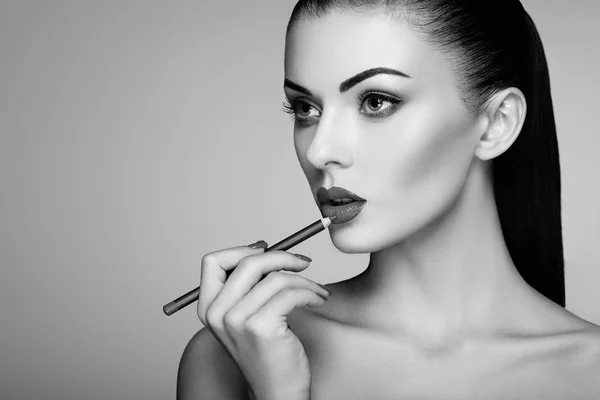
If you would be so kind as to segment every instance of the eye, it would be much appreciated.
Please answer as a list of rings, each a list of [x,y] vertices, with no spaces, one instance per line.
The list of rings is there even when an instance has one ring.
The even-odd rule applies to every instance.
[[[383,99],[375,97],[369,97],[365,102],[366,107],[369,111],[378,112],[383,106],[385,102]]]
[[[395,111],[397,107],[401,102],[401,100],[393,96],[379,92],[368,92],[359,96],[360,108],[361,113],[369,117],[383,117],[389,115]]]
[[[308,118],[318,116],[320,116],[320,112],[312,105],[309,103],[299,100],[294,104],[294,108],[296,113],[296,116],[302,118]]]
[[[321,111],[316,107],[310,103],[302,100],[297,99],[290,102],[286,99],[283,103],[283,111],[290,114],[291,118],[299,122],[303,125],[309,124],[316,118],[321,117]]]

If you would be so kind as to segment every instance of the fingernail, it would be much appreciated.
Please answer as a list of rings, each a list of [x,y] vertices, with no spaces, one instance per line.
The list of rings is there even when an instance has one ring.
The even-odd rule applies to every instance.
[[[300,259],[305,261],[312,262],[312,259],[304,255],[300,254],[294,254],[296,257]]]
[[[321,294],[317,293],[317,295],[326,301],[328,300],[328,297]]]
[[[329,292],[329,294],[332,294],[333,293],[331,289],[328,287],[324,285],[319,284],[319,286],[320,286],[325,290]]]
[[[258,248],[262,248],[265,249],[269,246],[268,245],[264,240],[260,240],[252,244],[251,244],[247,246],[254,249]]]

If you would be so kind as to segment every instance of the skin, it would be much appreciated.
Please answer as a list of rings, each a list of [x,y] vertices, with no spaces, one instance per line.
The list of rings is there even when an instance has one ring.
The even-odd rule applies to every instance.
[[[528,108],[521,90],[510,87],[495,94],[481,113],[473,116],[466,108],[450,64],[439,51],[421,40],[405,23],[391,20],[380,12],[333,11],[320,18],[296,22],[286,41],[284,78],[311,91],[309,96],[293,85],[284,86],[285,94],[295,111],[294,140],[297,157],[314,196],[320,187],[342,186],[367,200],[367,205],[354,220],[328,228],[334,246],[344,253],[371,253],[367,270],[352,279],[326,285],[334,291],[328,303],[316,309],[297,308],[289,317],[289,326],[304,344],[311,366],[313,399],[411,398],[462,399],[589,398],[600,393],[600,327],[580,318],[541,295],[521,278],[512,262],[501,233],[489,172],[491,160],[506,151],[518,138]],[[395,68],[411,78],[385,74],[373,76],[340,94],[339,84],[360,72],[375,67]],[[376,98],[359,103],[356,96],[371,89],[401,100],[397,105]]]
[[[319,187],[343,186],[369,200],[363,211],[353,221],[328,228],[335,247],[346,253],[371,253],[367,269],[355,278],[327,285],[334,290],[330,297],[315,283],[297,274],[282,274],[280,270],[299,272],[309,265],[284,250],[261,254],[262,250],[241,246],[217,251],[203,256],[198,314],[205,327],[194,336],[183,353],[177,382],[177,399],[269,400],[402,399],[592,399],[600,394],[600,328],[576,316],[541,295],[523,281],[509,257],[498,222],[489,172],[490,161],[509,149],[519,135],[528,107],[521,91],[511,87],[492,95],[481,114],[470,115],[461,99],[451,66],[438,51],[422,41],[406,26],[377,13],[334,12],[315,20],[298,22],[287,37],[285,60],[286,95],[296,116],[294,138],[296,153],[314,195]],[[339,83],[372,67],[396,68],[411,78],[388,74],[373,76],[351,87]],[[378,90],[378,97],[357,101],[357,96],[367,90]]]

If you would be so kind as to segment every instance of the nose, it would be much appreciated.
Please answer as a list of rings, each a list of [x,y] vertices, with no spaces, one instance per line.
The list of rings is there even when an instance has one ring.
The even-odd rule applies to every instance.
[[[352,136],[350,127],[344,124],[342,115],[336,118],[334,114],[325,115],[325,112],[321,117],[313,137],[306,151],[306,157],[308,161],[313,167],[323,170],[333,166],[349,167],[351,161]]]

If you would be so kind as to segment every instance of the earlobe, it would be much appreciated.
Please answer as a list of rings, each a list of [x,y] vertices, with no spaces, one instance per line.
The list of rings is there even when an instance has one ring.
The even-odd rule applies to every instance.
[[[489,104],[485,112],[487,114],[489,122],[485,131],[482,135],[476,149],[475,154],[478,158],[484,161],[495,158],[504,153],[514,143],[521,131],[525,119],[526,111],[526,101],[522,92],[516,88],[512,87],[497,93]]]

